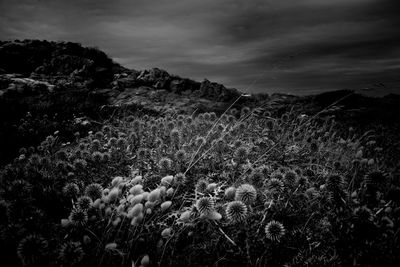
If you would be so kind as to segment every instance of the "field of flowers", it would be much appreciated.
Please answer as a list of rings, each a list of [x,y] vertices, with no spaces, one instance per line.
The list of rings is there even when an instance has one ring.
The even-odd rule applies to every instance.
[[[37,147],[21,148],[18,158],[1,170],[0,191],[0,248],[3,266],[354,266],[393,266],[400,261],[400,244],[399,237],[400,209],[399,164],[392,161],[383,136],[376,130],[360,132],[355,129],[341,127],[332,118],[322,121],[316,117],[289,112],[277,117],[268,113],[244,108],[240,110],[230,109],[220,116],[213,113],[153,117],[148,115],[117,118],[84,132],[77,132],[73,141],[63,143],[56,132],[48,137]]]

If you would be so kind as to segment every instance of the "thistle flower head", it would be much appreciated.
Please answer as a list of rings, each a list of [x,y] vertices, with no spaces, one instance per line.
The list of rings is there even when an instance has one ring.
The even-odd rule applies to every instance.
[[[48,242],[40,236],[34,235],[29,235],[20,241],[18,246],[17,251],[18,256],[24,266],[39,266],[40,262],[47,253],[46,253],[48,246]]]
[[[280,180],[275,178],[271,178],[267,183],[265,187],[273,193],[279,193],[283,192],[284,186],[283,182]]]
[[[242,146],[242,147],[237,148],[237,150],[235,152],[235,158],[238,162],[242,162],[246,160],[248,157],[249,153],[247,148]]]
[[[197,183],[195,187],[196,191],[202,193],[206,191],[207,190],[208,182],[206,180],[202,179],[200,179]]]
[[[111,137],[108,142],[108,145],[111,147],[116,147],[117,142],[117,138],[113,137]]]
[[[179,173],[175,175],[174,178],[174,182],[179,184],[184,183],[186,182],[186,178],[185,174],[181,173]]]
[[[68,197],[76,197],[79,193],[79,188],[77,184],[73,183],[68,183],[64,186],[63,191],[63,193]]]
[[[85,195],[91,198],[93,201],[99,198],[101,198],[103,189],[101,185],[96,183],[91,183],[93,184],[89,184],[85,189]]]
[[[98,140],[102,140],[104,137],[104,133],[100,131],[97,131],[94,136],[96,136],[94,137]]]
[[[235,223],[243,221],[246,218],[247,214],[247,206],[241,201],[233,201],[229,203],[228,204],[225,211],[227,217],[230,222]]]
[[[98,139],[94,139],[91,144],[91,147],[92,151],[98,151],[100,149],[101,145],[101,143]]]
[[[214,212],[214,206],[215,204],[213,199],[208,197],[203,197],[199,199],[198,199],[196,203],[196,207],[199,212],[204,214],[211,213],[213,210]]]
[[[356,208],[354,211],[354,215],[358,221],[363,222],[371,222],[373,219],[373,215],[372,211],[368,208],[364,206],[362,207]]]
[[[284,174],[284,178],[283,179],[287,185],[294,185],[296,183],[297,177],[298,176],[296,172],[294,171],[290,170],[288,171]]]
[[[79,227],[83,226],[87,223],[88,219],[88,216],[86,211],[82,209],[78,208],[74,208],[71,212],[69,218],[70,221],[72,225]]]
[[[92,153],[92,157],[93,161],[98,162],[96,163],[103,161],[103,154],[101,152],[97,151],[96,151]]]
[[[267,238],[273,241],[278,242],[279,242],[282,237],[283,237],[285,233],[285,229],[283,225],[279,222],[274,220],[272,221],[270,221],[265,227],[265,233]]]
[[[77,207],[82,210],[88,210],[92,205],[92,199],[90,197],[86,196],[81,196],[83,197],[79,197],[77,201]]]
[[[248,184],[243,184],[237,188],[235,196],[235,200],[241,201],[245,203],[246,204],[251,204],[256,200],[257,196],[257,192],[255,188],[252,185]]]
[[[166,157],[164,157],[160,159],[159,164],[158,164],[160,169],[162,169],[160,170],[166,172],[170,170],[171,170],[172,165],[172,161],[168,158]]]
[[[175,154],[175,157],[177,161],[181,162],[185,161],[186,157],[186,153],[185,151],[181,149],[182,150],[178,150]]]
[[[204,137],[197,137],[196,140],[196,146],[200,146],[204,144],[205,144],[206,140]]]
[[[84,254],[84,252],[79,242],[70,242],[72,241],[65,243],[61,246],[58,257],[63,265],[65,264],[69,266],[73,266],[79,263],[80,263],[83,258]]]
[[[330,192],[335,192],[342,189],[344,187],[345,183],[344,179],[342,176],[338,175],[329,175],[326,180],[326,184],[327,190],[332,191]]]

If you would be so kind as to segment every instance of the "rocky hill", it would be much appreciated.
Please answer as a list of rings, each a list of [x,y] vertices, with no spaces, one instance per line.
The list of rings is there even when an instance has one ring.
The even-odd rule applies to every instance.
[[[177,76],[157,68],[139,71],[125,68],[114,62],[103,52],[96,48],[88,48],[76,43],[66,42],[54,42],[34,40],[15,41],[0,41],[0,145],[4,148],[0,154],[0,161],[15,155],[16,144],[26,146],[61,128],[66,129],[70,136],[74,135],[71,125],[77,118],[88,118],[92,120],[104,120],[118,112],[125,114],[137,112],[159,114],[171,113],[176,114],[184,113],[189,114],[210,111],[220,114],[240,96],[241,92],[235,89],[227,88],[221,84],[207,80],[201,82]],[[370,124],[376,121],[386,121],[390,124],[398,121],[398,117],[392,115],[400,112],[400,97],[394,95],[379,99],[366,97],[347,90],[342,90],[318,95],[301,97],[281,94],[272,94],[242,95],[235,105],[237,109],[246,106],[258,109],[258,114],[273,113],[279,115],[291,109],[305,114],[315,114],[328,107],[321,115],[334,116],[346,123]],[[27,115],[35,117],[42,122],[44,117],[49,121],[40,133],[35,131],[23,118]]]

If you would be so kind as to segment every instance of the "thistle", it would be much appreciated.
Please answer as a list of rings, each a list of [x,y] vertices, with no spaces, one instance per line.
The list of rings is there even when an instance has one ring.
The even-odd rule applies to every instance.
[[[92,205],[92,203],[93,203],[91,198],[87,196],[83,196],[79,198],[78,197],[77,203],[77,207],[82,210],[86,210],[85,211],[89,209]]]
[[[241,201],[246,204],[250,205],[251,204],[256,200],[257,196],[257,192],[255,188],[252,185],[248,184],[243,184],[237,188],[235,196],[235,200],[240,201]]]
[[[61,262],[63,265],[74,266],[81,262],[83,258],[84,254],[84,252],[79,242],[70,242],[72,241],[65,243],[61,246],[58,257]]]
[[[160,158],[159,164],[158,164],[161,170],[161,171],[165,172],[169,172],[167,171],[171,170],[172,165],[172,161],[169,158],[165,157],[161,159]]]
[[[285,233],[285,229],[283,225],[281,223],[274,220],[270,222],[265,226],[265,233],[267,238],[275,242],[279,242],[284,235]]]
[[[88,216],[86,211],[79,208],[74,208],[71,212],[69,218],[71,224],[77,227],[79,227],[83,226],[87,223],[88,219]]]
[[[247,148],[242,146],[243,147],[239,147],[235,152],[235,160],[239,163],[243,163],[248,157],[249,153]]]
[[[228,204],[225,211],[227,217],[229,221],[233,223],[237,223],[242,221],[246,218],[247,214],[247,206],[241,201],[235,201],[228,203]]]
[[[282,193],[284,188],[284,185],[282,181],[278,179],[274,178],[272,178],[267,182],[266,187],[271,193],[278,194]]]
[[[85,195],[91,198],[93,201],[99,198],[101,198],[103,189],[101,185],[96,183],[91,183],[93,184],[89,184],[85,189]]]
[[[68,197],[76,197],[79,193],[79,188],[77,184],[73,183],[68,183],[64,186],[63,191],[63,193]]]
[[[203,197],[199,199],[198,199],[196,203],[196,207],[199,212],[203,214],[207,214],[212,212],[213,210],[214,212],[214,206],[215,204],[213,199],[208,197]]]
[[[40,236],[34,235],[29,235],[23,239],[19,244],[17,250],[17,254],[19,258],[24,266],[40,266],[40,262],[43,260],[47,253],[48,246],[48,242]]]

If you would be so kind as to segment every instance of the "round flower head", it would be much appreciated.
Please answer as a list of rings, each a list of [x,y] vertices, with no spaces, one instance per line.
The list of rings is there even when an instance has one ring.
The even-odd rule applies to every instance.
[[[267,183],[266,187],[267,187],[268,191],[269,189],[272,193],[276,193],[278,194],[282,192],[283,192],[284,186],[283,182],[280,180],[275,178],[271,178]]]
[[[64,186],[63,191],[63,193],[68,197],[76,197],[79,193],[79,188],[77,184],[73,183],[68,183]]]
[[[72,241],[65,243],[61,246],[58,257],[63,265],[65,264],[69,266],[73,266],[79,263],[83,259],[84,253],[80,243],[76,242],[70,242]]]
[[[102,154],[102,162],[108,162],[110,160],[111,156],[108,152],[106,152]]]
[[[202,179],[198,181],[196,185],[196,191],[202,193],[206,191],[207,190],[208,182],[206,180]]]
[[[103,159],[103,154],[101,152],[97,151],[96,150],[93,154],[92,152],[92,157],[93,161],[97,162],[97,163],[102,161]]]
[[[235,200],[241,201],[245,203],[246,204],[251,204],[256,200],[257,196],[257,192],[255,188],[252,185],[248,184],[243,184],[237,188],[235,196]]]
[[[92,151],[98,151],[100,149],[101,145],[100,141],[98,139],[94,139],[91,144],[91,147]]]
[[[184,174],[183,173],[179,173],[177,174],[176,174],[174,178],[174,182],[180,184],[180,183],[184,183],[186,182],[186,178]]]
[[[289,170],[291,171],[287,171],[284,175],[284,180],[286,184],[291,185],[293,186],[296,182],[297,178],[297,174],[296,172]]]
[[[203,197],[199,199],[198,199],[196,203],[196,207],[199,212],[204,214],[211,213],[213,210],[214,212],[214,200],[211,198],[207,197]]]
[[[92,205],[92,199],[90,197],[86,196],[81,196],[83,197],[78,198],[77,203],[78,208],[84,210],[88,210]]]
[[[336,175],[332,175],[328,177],[326,181],[326,186],[328,190],[334,192],[343,188],[345,184],[345,182],[342,176]]]
[[[94,136],[95,136],[96,139],[101,140],[105,137],[104,136],[103,132],[99,131],[97,131]]]
[[[165,158],[160,159],[159,164],[160,169],[165,172],[170,170],[172,166],[172,162],[169,158],[163,157]]]
[[[236,192],[236,188],[231,186],[232,187],[229,187],[226,189],[224,195],[225,193],[225,198],[229,200],[233,200],[235,198]]]
[[[121,149],[121,150],[126,149],[128,143],[126,139],[126,138],[121,137],[117,139],[117,141],[116,146]]]
[[[270,222],[265,226],[265,233],[267,238],[273,241],[278,242],[279,242],[282,237],[283,237],[285,233],[285,229],[284,227],[281,223],[274,220]]]
[[[71,224],[78,227],[83,226],[87,223],[88,219],[88,216],[86,211],[79,208],[74,208],[71,212],[69,218]]]
[[[182,162],[184,162],[186,158],[186,153],[185,151],[181,149],[182,150],[178,150],[175,154],[175,157],[177,161]]]
[[[263,183],[264,179],[264,176],[262,172],[258,171],[253,171],[250,176],[250,180],[251,182],[254,186],[261,187]]]
[[[111,147],[116,147],[117,142],[117,138],[113,137],[112,136],[109,140],[108,145]]]
[[[249,155],[248,149],[245,147],[239,147],[235,152],[235,159],[239,162],[244,162],[248,157],[248,153]]]
[[[19,258],[24,266],[40,266],[41,261],[47,253],[46,253],[48,246],[48,242],[41,237],[36,235],[29,235],[23,239],[19,244],[17,250],[17,254]]]
[[[74,160],[74,165],[75,169],[81,170],[85,168],[87,165],[87,164],[86,160],[82,159],[78,159]]]
[[[372,211],[368,208],[364,206],[362,207],[356,208],[354,211],[354,215],[359,222],[371,222],[373,219],[373,215]]]
[[[101,198],[103,189],[101,185],[96,183],[91,183],[93,184],[89,184],[85,189],[85,195],[91,198],[93,201],[99,198]]]
[[[227,217],[230,222],[235,223],[243,221],[246,218],[247,214],[247,206],[241,201],[235,201],[228,203],[228,204],[225,211]]]

